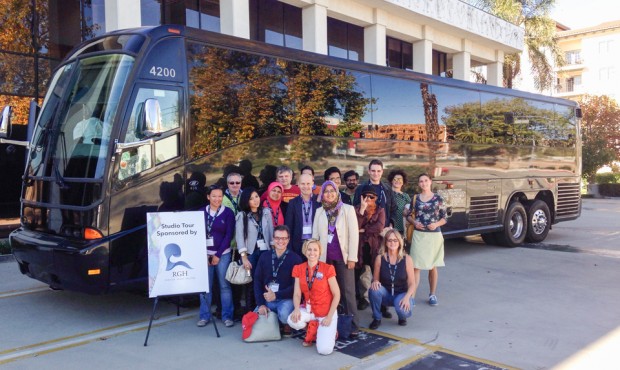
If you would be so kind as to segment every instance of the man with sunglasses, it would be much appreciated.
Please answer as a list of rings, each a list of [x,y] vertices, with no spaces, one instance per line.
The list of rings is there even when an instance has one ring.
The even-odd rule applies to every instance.
[[[242,176],[238,173],[232,172],[228,174],[226,180],[227,184],[227,188],[224,195],[223,205],[231,209],[236,217],[239,210],[239,202],[242,190],[241,189]]]

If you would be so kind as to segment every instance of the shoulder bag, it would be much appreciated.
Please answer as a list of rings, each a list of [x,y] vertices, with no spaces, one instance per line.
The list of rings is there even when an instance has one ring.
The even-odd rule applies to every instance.
[[[252,277],[248,274],[246,269],[236,259],[236,249],[233,249],[232,253],[233,253],[231,261],[228,267],[226,272],[225,279],[232,284],[239,285],[243,285],[252,282]]]

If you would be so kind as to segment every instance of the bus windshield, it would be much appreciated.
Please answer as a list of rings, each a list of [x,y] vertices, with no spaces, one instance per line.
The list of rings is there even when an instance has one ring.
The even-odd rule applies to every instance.
[[[121,54],[107,54],[80,59],[61,68],[57,73],[49,88],[35,134],[33,138],[29,167],[27,172],[30,177],[50,177],[63,186],[73,178],[88,179],[103,179],[112,127],[121,95],[134,61],[133,57]]]

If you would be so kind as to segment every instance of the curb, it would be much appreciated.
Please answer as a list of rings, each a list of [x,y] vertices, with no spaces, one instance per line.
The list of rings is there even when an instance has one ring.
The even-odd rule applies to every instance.
[[[15,260],[13,255],[11,254],[7,254],[5,255],[0,255],[0,263],[14,262]]]

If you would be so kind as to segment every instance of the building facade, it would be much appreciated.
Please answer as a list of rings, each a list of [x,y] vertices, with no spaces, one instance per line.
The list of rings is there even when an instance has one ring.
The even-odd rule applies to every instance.
[[[558,32],[556,38],[559,47],[564,53],[566,64],[560,68],[556,68],[557,78],[554,92],[555,96],[573,100],[577,100],[586,93],[592,95],[607,95],[617,100],[620,99],[620,67],[619,63],[620,57],[620,20],[580,29],[571,30],[569,29]]]

